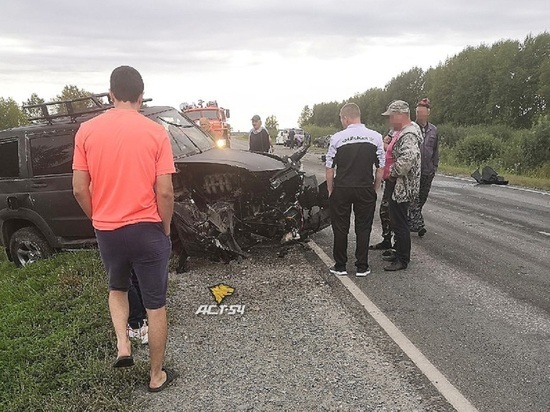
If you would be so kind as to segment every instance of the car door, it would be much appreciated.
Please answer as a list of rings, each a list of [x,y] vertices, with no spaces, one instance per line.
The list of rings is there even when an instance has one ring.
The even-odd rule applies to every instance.
[[[4,212],[8,209],[14,209],[20,205],[24,204],[27,189],[26,174],[24,167],[24,162],[20,161],[24,158],[24,144],[21,144],[22,140],[22,133],[14,133],[13,135],[3,136],[0,141],[0,213]]]
[[[40,214],[50,227],[56,236],[63,238],[63,242],[71,241],[88,240],[95,237],[92,225],[76,201],[72,189],[72,162],[74,147],[74,135],[77,130],[66,130],[28,137],[28,148],[30,160],[30,188],[31,198],[34,210]]]

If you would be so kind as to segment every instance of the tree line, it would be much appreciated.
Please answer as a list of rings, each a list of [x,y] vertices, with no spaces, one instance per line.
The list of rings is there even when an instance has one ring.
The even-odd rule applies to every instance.
[[[29,119],[41,114],[40,109],[36,109],[24,110],[23,106],[33,105],[45,103],[45,99],[41,97],[36,93],[32,93],[28,99],[20,104],[10,97],[0,97],[0,130],[21,126],[29,124]],[[74,85],[66,85],[59,94],[54,97],[51,101],[56,101],[69,100],[82,97],[86,97],[94,94]],[[79,104],[87,104],[85,101]],[[60,107],[59,110],[65,110]]]
[[[440,160],[443,165],[475,167],[489,163],[503,172],[525,175],[550,180],[550,34],[546,32],[535,36],[527,36],[524,41],[502,40],[493,44],[467,48],[437,66],[425,70],[415,67],[394,77],[382,88],[372,88],[342,101],[323,102],[304,107],[297,122],[315,138],[341,130],[338,110],[345,102],[356,102],[362,110],[362,121],[381,133],[387,132],[387,122],[381,115],[391,101],[398,99],[405,100],[414,108],[417,102],[427,96],[432,102],[431,121],[438,126],[440,142]]]
[[[542,115],[549,114],[550,96],[550,34],[546,32],[535,36],[528,35],[524,41],[510,40],[502,40],[490,46],[485,44],[475,47],[469,47],[435,67],[425,70],[415,67],[394,77],[382,88],[372,88],[362,93],[357,94],[342,102],[324,102],[304,107],[298,121],[302,127],[315,126],[322,128],[340,128],[339,109],[344,102],[356,102],[361,109],[364,121],[371,124],[381,124],[385,122],[380,115],[391,101],[398,99],[405,100],[413,107],[421,98],[428,97],[432,103],[432,121],[436,124],[450,124],[459,126],[476,125],[505,125],[515,129],[532,127]]]

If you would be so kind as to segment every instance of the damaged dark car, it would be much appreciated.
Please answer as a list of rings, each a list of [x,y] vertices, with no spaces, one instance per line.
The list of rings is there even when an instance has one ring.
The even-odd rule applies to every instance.
[[[177,172],[173,177],[175,196],[172,237],[175,250],[180,256],[180,269],[188,256],[209,256],[225,261],[246,256],[253,246],[268,242],[283,246],[303,239],[329,225],[328,194],[325,183],[318,185],[315,176],[309,176],[301,171],[300,160],[307,150],[305,146],[288,158],[265,153],[254,153],[217,147],[214,141],[174,108],[161,106],[142,108],[141,113],[164,126],[170,138]],[[0,132],[0,151],[3,163],[0,167],[0,224],[1,240],[9,259],[22,266],[47,257],[58,250],[77,249],[95,244],[93,228],[72,195],[72,172],[71,168],[74,136],[81,123],[113,106],[105,102],[106,93],[76,100],[43,104],[28,108],[41,114],[35,117],[31,125]],[[52,115],[48,107],[55,105],[65,106],[65,110]]]
[[[173,222],[184,254],[216,256],[226,261],[247,254],[247,250],[259,243],[274,241],[281,244],[302,240],[330,224],[328,209],[328,195],[325,182],[319,187],[315,176],[309,176],[300,170],[300,160],[307,151],[306,146],[289,157],[281,157],[265,153],[253,153],[231,149],[217,149],[213,142],[189,121],[173,109],[167,109],[151,117],[165,126],[171,138],[177,172],[173,177],[176,196]]]

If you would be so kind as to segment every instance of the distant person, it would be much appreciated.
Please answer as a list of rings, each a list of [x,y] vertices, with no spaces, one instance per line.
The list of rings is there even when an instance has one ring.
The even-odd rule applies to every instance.
[[[392,258],[392,263],[383,269],[387,271],[405,270],[410,262],[411,244],[410,229],[408,219],[408,210],[410,202],[418,196],[420,180],[420,145],[422,141],[421,131],[417,124],[411,121],[409,104],[401,100],[396,100],[389,105],[387,110],[382,114],[389,117],[390,127],[396,132],[387,150],[391,152],[393,164],[386,165],[384,172],[384,179],[387,186],[391,226],[395,239],[395,254]]]
[[[439,155],[438,135],[436,126],[428,121],[431,109],[431,104],[429,98],[424,98],[417,104],[416,111],[416,122],[420,127],[422,133],[423,139],[421,146],[421,171],[419,195],[411,204],[409,211],[410,230],[413,232],[418,232],[418,236],[423,237],[427,232],[424,221],[422,210],[426,202],[438,167]]]
[[[76,200],[93,223],[101,257],[109,278],[109,308],[117,339],[117,355],[113,368],[134,366],[132,348],[127,331],[129,316],[128,292],[131,282],[131,271],[134,270],[140,286],[142,299],[147,312],[150,365],[149,392],[159,392],[177,377],[177,372],[163,367],[167,337],[166,295],[168,282],[168,263],[171,251],[170,228],[174,202],[172,175],[175,171],[170,141],[163,127],[139,113],[142,104],[144,85],[140,73],[132,67],[122,65],[113,71],[110,78],[110,97],[114,104],[113,108],[81,124],[76,136],[73,165],[73,189]]]
[[[385,158],[381,134],[367,128],[361,122],[360,108],[355,103],[347,103],[340,109],[340,118],[342,125],[345,129],[332,136],[326,158],[326,174],[331,221],[334,235],[333,254],[335,265],[330,268],[330,272],[339,276],[347,276],[347,256],[348,236],[352,207],[355,217],[356,248],[355,253],[356,276],[361,277],[367,276],[371,272],[368,261],[368,247],[376,205],[377,193],[380,187]],[[378,169],[373,177],[373,168]]]
[[[253,127],[249,134],[249,151],[254,152],[264,152],[266,153],[273,149],[269,134],[266,128],[262,126],[262,122],[259,115],[254,115],[251,120]]]
[[[305,133],[304,138],[304,145],[306,146],[310,146],[311,144],[311,134],[307,133]]]
[[[296,142],[295,139],[295,133],[294,129],[291,129],[288,136],[289,144],[290,149],[294,149],[295,147]]]
[[[384,188],[379,210],[379,214],[382,228],[382,236],[383,240],[379,243],[370,246],[369,248],[373,250],[388,250],[392,248],[392,234],[390,218],[389,205],[390,191],[387,183],[384,181]],[[385,161],[386,169],[393,163],[392,151],[388,149],[396,132],[391,129],[384,138]]]

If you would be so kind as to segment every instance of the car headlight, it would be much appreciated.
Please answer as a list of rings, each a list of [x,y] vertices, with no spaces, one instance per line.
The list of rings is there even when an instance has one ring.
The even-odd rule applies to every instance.
[[[220,148],[225,148],[227,145],[226,139],[218,139],[216,142],[217,147]]]

